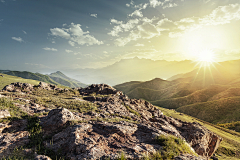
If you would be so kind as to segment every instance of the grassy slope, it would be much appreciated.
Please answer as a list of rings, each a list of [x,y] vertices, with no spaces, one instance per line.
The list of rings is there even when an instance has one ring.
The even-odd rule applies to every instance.
[[[229,97],[231,98],[226,98],[214,101],[208,101],[208,102],[192,104],[192,105],[183,106],[177,109],[177,111],[182,112],[197,118],[207,121],[211,123],[225,123],[235,121],[239,121],[240,119],[240,97]]]
[[[24,79],[20,77],[12,76],[4,74],[0,74],[1,75],[5,76],[4,77],[0,77],[0,90],[4,88],[5,86],[15,82],[28,83],[35,85],[38,85],[39,83],[39,81],[28,79]]]
[[[216,85],[212,85],[205,89],[199,90],[198,90],[194,92],[193,93],[183,97],[175,98],[168,99],[164,100],[151,101],[152,104],[160,106],[166,108],[172,109],[176,109],[182,106],[188,105],[196,103],[205,102],[207,101],[215,95],[220,93],[228,89],[229,87],[230,86]]]
[[[31,79],[44,82],[53,84],[58,85],[60,84],[56,82],[49,77],[49,76],[38,73],[34,73],[25,71],[22,72],[18,71],[8,71],[10,72],[6,72],[5,74],[14,76],[21,77],[27,79]]]
[[[70,78],[63,74],[62,72],[58,71],[54,73],[52,73],[49,75],[48,76],[55,81],[63,85],[67,86],[71,88],[82,87],[86,87],[87,85],[80,82],[76,80]]]
[[[174,118],[180,119],[184,121],[191,122],[197,122],[201,124],[213,132],[217,134],[223,138],[223,140],[220,145],[219,149],[217,150],[216,155],[219,159],[220,160],[239,160],[240,158],[240,133],[235,132],[218,126],[212,124],[198,119],[187,115],[183,114],[180,115],[180,113],[173,110],[171,110],[159,107],[162,112],[166,115],[168,116],[172,116]]]

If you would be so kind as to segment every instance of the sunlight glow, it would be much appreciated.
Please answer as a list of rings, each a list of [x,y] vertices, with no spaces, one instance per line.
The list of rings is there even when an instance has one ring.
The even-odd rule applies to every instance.
[[[215,61],[215,56],[213,51],[208,49],[204,49],[206,50],[203,50],[200,52],[199,53],[197,56],[197,61],[202,62],[207,62],[211,63]]]

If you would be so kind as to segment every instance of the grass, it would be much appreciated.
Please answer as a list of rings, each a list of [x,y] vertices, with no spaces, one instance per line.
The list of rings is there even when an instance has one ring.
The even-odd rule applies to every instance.
[[[21,108],[15,106],[11,100],[7,98],[0,98],[0,110],[4,110],[7,109],[10,113],[11,117],[5,118],[4,119],[0,119],[0,123],[4,123],[2,122],[6,123],[13,120],[23,119],[23,118],[28,115],[20,109]]]
[[[33,90],[31,94],[24,95],[17,93],[4,93],[4,95],[12,97],[18,97],[26,99],[30,99],[36,103],[48,108],[55,108],[60,107],[68,109],[72,111],[81,112],[96,111],[98,106],[96,104],[89,102],[72,99],[72,97],[76,97],[80,99],[82,99],[82,98],[76,90],[70,89],[66,92],[50,90],[36,89],[34,92]]]
[[[5,77],[0,77],[0,90],[2,90],[5,86],[10,84],[13,83],[18,82],[25,83],[29,83],[34,85],[38,85],[40,81],[33,80],[29,79],[19,78],[21,77],[12,76],[0,73],[0,75],[2,75]]]
[[[237,132],[240,132],[240,121],[235,122],[221,124],[217,124],[218,126],[229,129],[234,130]]]
[[[174,158],[182,153],[189,153],[189,154],[197,156],[197,154],[193,151],[191,149],[187,144],[186,142],[181,139],[171,135],[165,136],[166,135],[161,135],[156,138],[157,143],[162,146],[162,149],[157,152],[159,153],[155,153],[151,159],[165,160],[169,160]]]
[[[124,105],[127,109],[127,110],[136,115],[139,117],[141,116],[138,112],[134,110],[130,107],[128,105]]]
[[[221,142],[219,147],[217,151],[216,152],[216,157],[220,159],[218,160],[227,160],[225,159],[234,160],[239,160],[240,158],[240,133],[229,130],[202,120],[195,118],[185,114],[179,114],[181,113],[174,111],[176,110],[171,110],[164,108],[159,107],[159,108],[165,115],[170,116],[174,118],[180,119],[180,120],[188,122],[197,122],[201,124],[211,131],[223,138],[223,141]]]
[[[240,121],[240,97],[229,97],[231,98],[226,98],[218,100],[205,102],[203,103],[198,103],[181,107],[176,110],[183,113],[184,113],[203,120],[208,122],[216,124],[219,123],[226,123],[234,121]]]
[[[27,128],[30,134],[29,139],[30,139],[30,143],[25,147],[30,148],[31,148],[40,155],[45,155],[50,157],[51,159],[56,160],[64,160],[64,157],[60,154],[62,153],[56,153],[50,149],[46,148],[43,143],[43,142],[47,140],[51,140],[53,138],[51,137],[47,137],[43,138],[42,126],[41,128],[40,124],[40,120],[35,116],[31,117],[28,117],[28,128]]]

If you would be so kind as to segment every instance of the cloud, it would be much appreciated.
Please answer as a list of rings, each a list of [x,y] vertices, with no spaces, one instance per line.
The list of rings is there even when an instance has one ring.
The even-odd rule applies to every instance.
[[[97,18],[97,14],[91,14],[90,16]]]
[[[89,31],[85,32],[81,29],[81,25],[80,24],[76,24],[72,23],[67,27],[69,28],[56,28],[50,29],[51,33],[50,35],[63,38],[67,40],[68,40],[68,42],[71,46],[75,46],[75,44],[84,45],[90,45],[99,44],[97,45],[103,44],[103,42],[98,40],[93,36],[89,34]]]
[[[130,4],[126,4],[127,7],[130,7]]]
[[[12,37],[12,39],[21,43],[22,42],[24,42],[24,40],[20,37]]]
[[[25,34],[27,34],[27,32],[23,30],[21,31]]]
[[[211,14],[200,19],[200,24],[205,25],[213,25],[226,24],[231,22],[229,21],[236,20],[240,20],[240,4],[230,4],[226,6],[220,6],[214,10],[213,10]]]
[[[120,46],[124,46],[131,41],[135,41],[139,39],[149,39],[160,35],[160,33],[157,29],[157,28],[153,23],[152,25],[153,19],[148,19],[145,17],[144,19],[138,20],[139,24],[140,22],[142,23],[138,25],[134,25],[130,31],[129,32],[128,36],[124,37],[122,37],[115,39],[115,45]]]
[[[176,3],[168,3],[164,5],[163,5],[162,9],[163,7],[163,9],[170,8],[178,6]]]
[[[121,32],[125,32],[129,31],[136,26],[139,22],[139,20],[137,19],[132,19],[127,22],[128,23],[123,23],[122,21],[118,21],[114,19],[111,19],[111,23],[115,24],[119,24],[116,26],[114,26],[113,30],[111,32],[107,33],[112,36],[119,36],[118,34]]]
[[[155,8],[157,6],[161,5],[163,3],[161,1],[155,0],[149,0],[150,4],[151,7]]]
[[[50,48],[47,47],[43,48],[44,50],[49,51],[58,51],[58,50],[54,48]]]
[[[136,10],[131,14],[128,15],[132,17],[134,16],[143,17],[143,15],[141,11],[140,10]]]
[[[138,43],[134,46],[142,47],[146,45],[143,44]]]
[[[5,3],[5,1],[4,0],[0,0],[0,2]]]
[[[108,34],[112,36],[117,37],[115,40],[115,45],[119,46],[123,46],[132,41],[135,41],[139,39],[149,39],[163,34],[167,35],[171,38],[175,38],[181,36],[186,32],[194,30],[201,28],[205,26],[214,25],[221,25],[225,24],[230,23],[235,20],[240,20],[240,4],[228,4],[230,5],[222,6],[218,7],[209,14],[201,17],[189,17],[174,21],[167,18],[160,19],[160,17],[154,17],[150,19],[146,17],[142,17],[135,19],[131,19],[126,22],[119,21],[115,19],[111,19],[111,24],[114,25],[113,29]],[[172,1],[166,0],[162,2],[155,0],[150,0],[150,6],[155,7],[158,5],[162,5],[164,7],[165,4],[168,4],[167,8],[168,7],[176,6]]]
[[[64,50],[68,53],[74,52],[71,50]]]
[[[71,46],[75,46],[75,42],[71,41],[68,41],[68,42]]]

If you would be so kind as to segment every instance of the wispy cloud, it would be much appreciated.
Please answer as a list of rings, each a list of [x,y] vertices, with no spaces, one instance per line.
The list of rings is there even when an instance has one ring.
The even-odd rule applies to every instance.
[[[43,48],[44,50],[49,51],[58,51],[58,50],[54,48],[50,48],[47,47]]]
[[[23,30],[21,31],[25,34],[27,34],[27,32]]]
[[[71,50],[64,50],[68,53],[74,52]]]
[[[0,0],[0,2],[5,3],[5,0]]]
[[[56,28],[50,29],[51,33],[50,35],[58,37],[61,37],[67,40],[68,40],[68,42],[71,46],[75,46],[75,44],[84,45],[90,45],[99,44],[97,45],[103,44],[103,42],[98,40],[93,36],[89,34],[91,32],[87,31],[85,33],[82,29],[80,24],[76,24],[72,23],[67,27],[69,28]]]
[[[138,10],[136,10],[131,14],[128,15],[132,17],[134,16],[143,17],[142,11]]]
[[[91,14],[90,16],[97,18],[97,14]]]
[[[24,40],[20,37],[12,37],[12,39],[21,43],[22,42],[24,42]]]
[[[163,34],[167,34],[171,38],[179,37],[184,33],[188,31],[194,30],[202,27],[212,25],[212,26],[217,25],[221,25],[229,23],[235,20],[240,20],[240,4],[230,4],[225,6],[221,6],[215,9],[208,15],[200,17],[190,17],[181,19],[177,21],[174,21],[167,18],[154,17],[150,19],[146,17],[142,17],[133,19],[131,19],[126,22],[119,21],[115,19],[111,19],[111,24],[114,25],[113,29],[108,34],[114,37],[119,37],[115,39],[115,45],[120,46],[124,46],[131,41],[135,41],[139,39],[149,39]],[[168,1],[161,2],[156,0],[150,0],[150,4],[153,7],[157,5],[162,5],[160,4]],[[170,3],[166,3],[170,5],[167,7],[171,7]],[[122,37],[121,35],[122,32]]]
[[[142,47],[146,45],[143,44],[138,43],[134,46]]]

